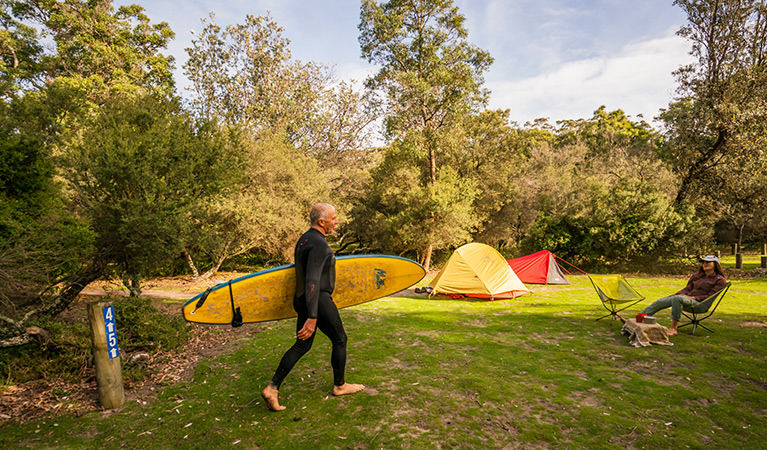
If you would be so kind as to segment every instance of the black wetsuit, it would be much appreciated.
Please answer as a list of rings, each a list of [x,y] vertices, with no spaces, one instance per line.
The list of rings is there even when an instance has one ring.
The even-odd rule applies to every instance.
[[[334,385],[339,386],[343,385],[346,360],[346,349],[347,337],[337,308],[332,298],[335,280],[335,258],[322,233],[312,228],[301,236],[295,247],[296,287],[293,305],[297,315],[296,333],[302,329],[307,319],[317,318],[317,328],[330,338],[332,345],[331,363],[334,375]],[[291,348],[284,355],[272,379],[272,384],[278,388],[299,359],[311,349],[316,333],[306,340],[297,339]]]

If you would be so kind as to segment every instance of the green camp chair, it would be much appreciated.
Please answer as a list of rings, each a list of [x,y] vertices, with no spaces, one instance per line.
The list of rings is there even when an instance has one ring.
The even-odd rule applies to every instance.
[[[610,316],[612,321],[618,319],[618,312],[622,311],[645,299],[645,297],[641,295],[632,287],[629,284],[622,275],[588,275],[603,305],[610,313],[597,319],[597,321]],[[621,308],[619,307],[627,303],[629,304]]]
[[[713,331],[701,323],[704,320],[713,315],[716,309],[730,287],[732,282],[728,282],[722,289],[701,302],[694,306],[683,306],[683,310],[682,314],[690,321],[682,325],[679,325],[678,328],[691,325],[693,326],[691,335],[692,333],[693,335],[697,325],[713,333]],[[714,305],[712,310],[710,307]]]

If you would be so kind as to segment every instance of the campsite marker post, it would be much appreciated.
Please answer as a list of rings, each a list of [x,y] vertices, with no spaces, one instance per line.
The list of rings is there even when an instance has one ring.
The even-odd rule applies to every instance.
[[[736,268],[738,269],[742,269],[743,267],[743,254],[739,252],[736,255]]]
[[[91,330],[92,346],[100,403],[106,409],[114,409],[122,407],[125,403],[125,399],[119,352],[117,345],[116,324],[114,318],[114,309],[112,305],[106,302],[92,302],[88,305],[88,316]]]

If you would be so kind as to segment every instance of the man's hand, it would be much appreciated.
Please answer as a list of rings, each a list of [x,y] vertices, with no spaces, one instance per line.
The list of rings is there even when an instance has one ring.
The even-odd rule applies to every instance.
[[[306,340],[311,337],[314,333],[316,328],[316,323],[317,319],[307,319],[301,330],[300,329],[297,335],[298,339],[302,340]]]

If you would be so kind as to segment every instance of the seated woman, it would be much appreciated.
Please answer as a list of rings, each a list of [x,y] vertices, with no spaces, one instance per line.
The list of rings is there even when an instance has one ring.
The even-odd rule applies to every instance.
[[[649,315],[653,315],[658,311],[671,307],[672,326],[667,330],[670,337],[678,334],[677,327],[682,314],[682,306],[694,306],[725,287],[726,281],[721,268],[719,258],[713,255],[709,255],[700,259],[702,264],[699,270],[690,277],[686,287],[675,294],[657,300],[640,312]]]

